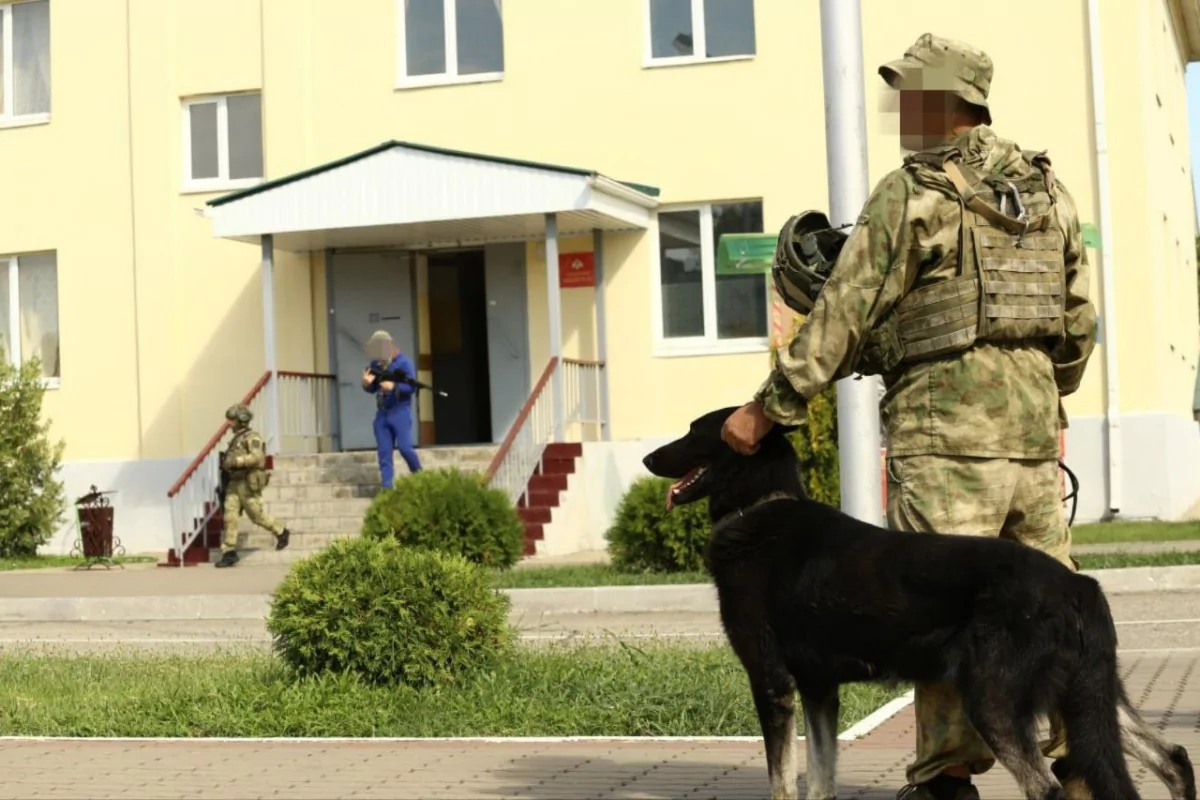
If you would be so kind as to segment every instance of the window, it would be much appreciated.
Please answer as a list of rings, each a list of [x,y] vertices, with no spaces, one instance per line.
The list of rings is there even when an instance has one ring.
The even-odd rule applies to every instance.
[[[20,363],[36,357],[41,358],[43,378],[49,383],[56,383],[61,376],[58,313],[58,291],[56,253],[50,252],[0,258],[0,357],[8,359],[12,363]]]
[[[765,274],[717,275],[716,270],[717,244],[722,233],[763,233],[762,202],[752,201],[671,209],[658,212],[658,271],[656,307],[656,343],[662,354],[699,354],[724,351],[741,352],[765,349],[768,343],[768,311],[770,282]]]
[[[242,187],[258,183],[264,176],[261,93],[245,93],[185,100],[183,126],[184,190],[204,190]]]
[[[504,74],[504,57],[501,0],[398,0],[398,54],[397,83],[401,86],[414,86],[499,80]]]
[[[754,0],[644,0],[647,4],[647,64],[654,66],[753,57],[756,51]]]
[[[51,108],[50,87],[51,86],[49,0],[0,5],[0,124],[28,124],[48,121]]]

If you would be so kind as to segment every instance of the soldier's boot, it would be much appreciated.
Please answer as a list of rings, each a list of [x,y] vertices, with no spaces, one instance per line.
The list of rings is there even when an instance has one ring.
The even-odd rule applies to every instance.
[[[239,560],[236,550],[231,550],[222,554],[221,559],[214,565],[218,568],[225,568],[234,566]]]
[[[917,785],[905,785],[897,795],[897,800],[980,800],[980,795],[969,779],[940,774],[928,782]]]
[[[285,527],[277,538],[276,547],[274,548],[278,551],[284,549],[289,545],[290,533],[289,529]]]

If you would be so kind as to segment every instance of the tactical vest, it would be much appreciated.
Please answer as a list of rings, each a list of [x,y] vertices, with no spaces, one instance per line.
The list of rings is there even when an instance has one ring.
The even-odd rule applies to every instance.
[[[896,333],[903,351],[900,364],[935,358],[968,349],[977,341],[1010,342],[1061,337],[1065,331],[1065,237],[1054,218],[1054,180],[1048,157],[1028,150],[1021,154],[1038,172],[1012,183],[994,176],[980,176],[962,162],[959,150],[950,147],[911,155],[904,162],[939,171],[949,179],[957,192],[961,214],[956,276],[910,292],[901,299],[894,310]],[[984,197],[997,198],[995,206]]]
[[[271,475],[269,471],[262,468],[243,467],[226,470],[231,480],[244,480],[251,492],[260,492],[269,485]],[[250,448],[244,444],[244,440],[253,432],[249,427],[234,434],[226,451],[227,455],[237,455],[248,454]]]

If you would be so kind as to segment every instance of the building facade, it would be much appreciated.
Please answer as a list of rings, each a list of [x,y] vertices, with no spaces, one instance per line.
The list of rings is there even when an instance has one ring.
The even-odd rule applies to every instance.
[[[271,360],[278,370],[356,380],[364,367],[355,348],[376,327],[392,328],[429,381],[456,389],[448,402],[424,396],[418,421],[424,445],[501,441],[553,355],[605,363],[608,437],[627,477],[648,442],[676,433],[703,411],[747,400],[765,374],[772,324],[769,288],[763,276],[717,275],[715,249],[720,232],[775,231],[791,213],[827,205],[819,4],[745,0],[357,0],[346,9],[306,0],[30,0],[0,5],[0,153],[5,189],[0,196],[0,343],[12,358],[42,357],[53,432],[67,442],[64,478],[72,498],[92,484],[115,491],[126,548],[157,551],[171,542],[165,492]],[[1046,149],[1091,229],[1092,293],[1102,313],[1102,338],[1080,391],[1068,399],[1067,461],[1083,481],[1079,516],[1178,517],[1200,496],[1200,435],[1190,407],[1200,346],[1184,70],[1200,48],[1200,11],[1193,0],[1051,3],[1017,0],[1012,14],[994,15],[948,0],[862,0],[870,175],[874,182],[900,162],[895,113],[874,66],[897,56],[926,30],[972,42],[993,56],[993,128],[1028,149]],[[371,447],[369,403],[345,389],[339,391],[341,448]],[[561,226],[549,247],[583,270],[580,284],[547,267],[546,213]],[[269,303],[264,307],[262,233],[270,233]],[[412,217],[371,221],[388,202]]]

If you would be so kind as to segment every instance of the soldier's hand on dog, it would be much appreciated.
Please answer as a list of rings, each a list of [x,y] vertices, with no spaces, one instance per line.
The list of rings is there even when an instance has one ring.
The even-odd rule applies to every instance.
[[[722,428],[722,439],[736,452],[742,455],[749,455],[758,450],[760,440],[773,428],[774,422],[767,417],[758,403],[753,401],[744,405],[728,417]]]

